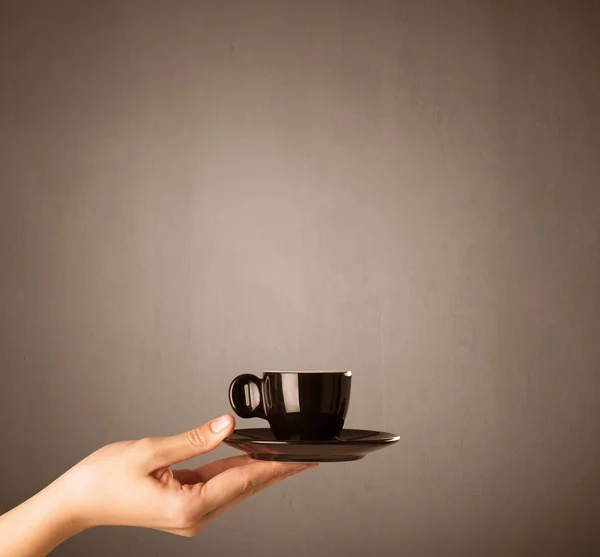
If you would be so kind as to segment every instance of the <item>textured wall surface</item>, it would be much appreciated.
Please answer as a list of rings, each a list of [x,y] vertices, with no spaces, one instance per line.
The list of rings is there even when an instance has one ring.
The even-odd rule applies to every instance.
[[[229,410],[226,389],[233,375],[271,368],[347,368],[355,373],[348,425],[398,432],[403,441],[358,463],[323,466],[258,495],[190,540],[150,531],[100,528],[75,537],[55,552],[60,556],[362,556],[463,556],[597,555],[600,551],[600,326],[600,10],[594,1],[440,1],[63,2],[2,2],[0,16],[0,512],[19,503],[97,447],[114,440],[179,432]],[[216,456],[234,452],[222,446]]]

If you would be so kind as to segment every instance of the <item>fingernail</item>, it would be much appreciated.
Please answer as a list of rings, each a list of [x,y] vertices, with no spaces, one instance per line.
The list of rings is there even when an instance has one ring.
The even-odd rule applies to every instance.
[[[222,431],[228,427],[231,423],[231,419],[232,419],[230,415],[227,414],[213,420],[210,424],[210,428],[214,433],[218,433]]]

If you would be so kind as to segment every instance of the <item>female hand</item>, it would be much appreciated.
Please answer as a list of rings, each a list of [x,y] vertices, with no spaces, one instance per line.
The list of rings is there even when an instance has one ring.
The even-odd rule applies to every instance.
[[[77,464],[36,496],[0,518],[0,555],[22,556],[43,555],[70,536],[91,527],[105,525],[137,526],[156,529],[184,536],[195,536],[206,524],[253,494],[283,479],[315,465],[255,461],[244,455],[219,460],[192,470],[172,470],[171,466],[215,449],[234,429],[234,419],[228,414],[195,429],[170,437],[160,437],[114,443],[101,448]]]

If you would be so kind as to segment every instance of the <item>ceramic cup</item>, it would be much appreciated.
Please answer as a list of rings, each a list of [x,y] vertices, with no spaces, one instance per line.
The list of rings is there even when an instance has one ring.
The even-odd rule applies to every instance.
[[[229,399],[234,412],[242,418],[261,418],[267,420],[274,435],[279,440],[331,440],[336,438],[342,430],[348,409],[351,389],[351,372],[344,370],[317,370],[315,371],[265,371],[262,378],[249,374],[242,374],[232,381],[229,388]]]

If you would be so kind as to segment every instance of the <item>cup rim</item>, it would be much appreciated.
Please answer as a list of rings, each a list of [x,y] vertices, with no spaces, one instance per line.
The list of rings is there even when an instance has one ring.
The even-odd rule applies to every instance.
[[[352,372],[349,370],[328,370],[314,369],[312,370],[264,370],[264,373],[283,374],[341,374],[345,375],[349,377],[352,376]]]

